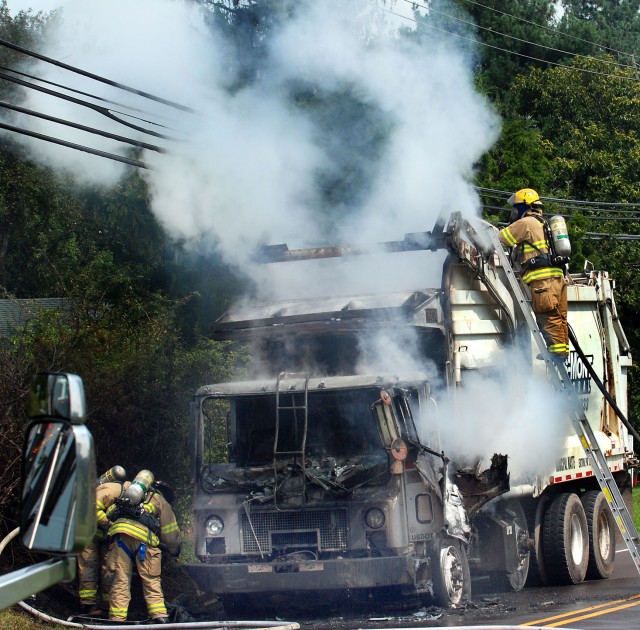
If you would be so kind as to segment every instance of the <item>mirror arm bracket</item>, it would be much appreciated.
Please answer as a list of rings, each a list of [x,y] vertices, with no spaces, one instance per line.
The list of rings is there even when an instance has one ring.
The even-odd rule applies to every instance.
[[[13,605],[22,600],[61,581],[70,581],[74,579],[76,574],[76,557],[65,557],[63,558],[53,558],[12,572],[6,575],[0,576],[0,610]]]

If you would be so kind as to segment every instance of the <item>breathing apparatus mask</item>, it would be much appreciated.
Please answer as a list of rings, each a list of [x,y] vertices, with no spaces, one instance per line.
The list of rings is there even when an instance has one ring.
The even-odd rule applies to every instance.
[[[525,203],[517,203],[519,204],[514,204],[509,219],[510,224],[522,218],[526,212],[530,207]]]

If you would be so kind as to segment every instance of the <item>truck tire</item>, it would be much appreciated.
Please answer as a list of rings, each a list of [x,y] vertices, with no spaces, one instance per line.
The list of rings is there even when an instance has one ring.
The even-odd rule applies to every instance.
[[[592,490],[585,493],[581,498],[587,520],[589,536],[589,560],[586,577],[590,579],[606,579],[610,577],[614,567],[615,555],[616,525],[609,506],[602,491],[598,490]]]
[[[506,521],[511,522],[515,531],[515,535],[518,546],[519,567],[511,573],[503,572],[492,574],[492,582],[495,587],[507,591],[519,591],[523,589],[527,580],[530,564],[530,556],[532,555],[527,548],[527,541],[530,535],[525,511],[520,501],[515,500],[501,501],[498,508],[500,514]]]
[[[444,539],[441,543],[434,564],[434,597],[436,605],[444,608],[448,608],[461,604],[469,598],[471,589],[471,583],[469,565],[466,551],[460,541],[455,539]]]
[[[544,515],[549,504],[550,500],[547,496],[543,496],[538,499],[531,499],[525,500],[524,505],[527,518],[527,522],[530,534],[534,542],[534,548],[530,554],[530,561],[527,582],[527,586],[545,586],[549,584],[549,579],[544,562],[544,556],[542,536],[542,524],[544,519]]]
[[[588,549],[589,535],[587,520],[583,506],[578,496],[573,493],[561,493],[554,498],[545,513],[543,522],[542,535],[544,562],[550,583],[555,584],[579,584],[585,579],[589,557]]]

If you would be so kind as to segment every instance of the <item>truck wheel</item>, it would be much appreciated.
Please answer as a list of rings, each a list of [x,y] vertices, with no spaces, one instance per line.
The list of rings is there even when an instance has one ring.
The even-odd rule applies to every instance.
[[[530,534],[534,542],[534,548],[530,554],[530,561],[527,582],[527,586],[540,586],[549,584],[549,579],[544,562],[544,555],[542,537],[542,524],[544,519],[544,515],[550,500],[547,496],[543,496],[536,500],[530,499],[525,502],[525,509],[527,516],[527,522]]]
[[[593,490],[585,493],[581,498],[587,519],[589,536],[589,560],[586,577],[590,579],[604,579],[609,578],[613,570],[615,558],[615,539],[616,525],[609,506],[602,491]]]
[[[501,503],[498,509],[502,517],[506,520],[512,523],[517,546],[518,566],[514,571],[510,573],[502,572],[493,574],[492,578],[492,582],[496,589],[511,591],[519,591],[523,589],[527,580],[530,564],[530,549],[528,548],[529,532],[526,515],[524,510],[520,502],[515,500],[508,500]]]
[[[589,556],[588,551],[589,536],[586,516],[581,501],[575,493],[563,493],[553,499],[544,516],[542,536],[544,558],[544,562],[550,582],[554,584],[577,584],[582,582],[586,575]]]
[[[470,595],[471,582],[467,554],[460,541],[453,539],[445,539],[441,544],[434,565],[434,597],[436,605],[447,608],[457,605],[465,601]]]

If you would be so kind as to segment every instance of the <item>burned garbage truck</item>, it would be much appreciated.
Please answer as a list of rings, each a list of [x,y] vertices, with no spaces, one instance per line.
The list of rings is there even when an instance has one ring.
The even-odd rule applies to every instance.
[[[454,397],[464,387],[467,372],[491,371],[505,352],[517,345],[526,358],[522,370],[545,370],[545,363],[536,359],[537,349],[525,329],[500,258],[482,249],[477,229],[455,215],[429,232],[406,235],[404,240],[378,244],[372,252],[387,258],[414,252],[438,253],[437,282],[419,267],[415,287],[381,281],[377,291],[296,298],[242,305],[221,317],[213,326],[213,337],[245,343],[255,360],[246,380],[202,386],[192,401],[195,553],[199,561],[186,567],[201,589],[221,597],[229,612],[248,602],[334,592],[368,596],[382,589],[403,596],[417,596],[443,607],[459,605],[470,595],[472,575],[488,576],[498,586],[518,590],[531,578],[546,583],[577,583],[588,577],[609,577],[615,552],[615,524],[576,435],[568,434],[554,471],[514,485],[508,471],[509,453],[493,453],[487,460],[473,464],[450,460],[437,440],[425,439],[424,429],[436,414],[440,396]],[[590,271],[570,276],[570,318],[592,367],[622,410],[626,410],[626,369],[631,363],[629,348],[616,316],[611,282],[605,272]],[[572,353],[568,371],[576,373],[583,405],[618,483],[625,483],[634,458],[627,432]],[[302,261],[340,257],[363,257],[372,253],[343,247],[295,250],[280,246],[265,253],[270,261]],[[381,334],[396,341],[396,348],[383,350],[377,363],[366,359],[366,340]],[[419,366],[399,371],[393,356],[408,344]],[[493,227],[478,221],[481,230]]]

